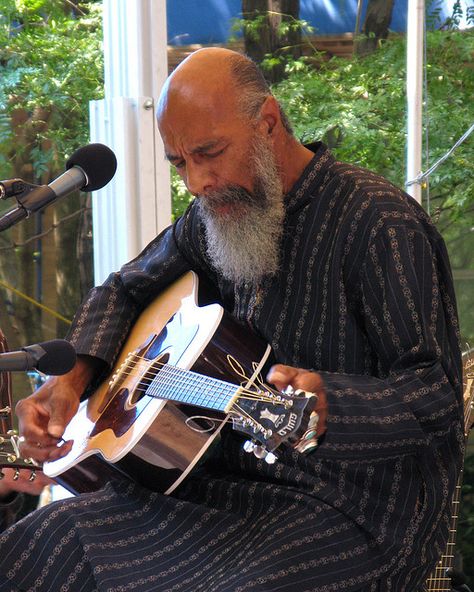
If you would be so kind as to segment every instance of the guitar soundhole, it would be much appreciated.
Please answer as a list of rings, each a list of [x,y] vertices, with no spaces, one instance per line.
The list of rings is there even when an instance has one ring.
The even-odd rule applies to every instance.
[[[158,375],[162,368],[168,361],[170,357],[169,353],[165,353],[155,359],[142,374],[140,381],[133,391],[129,400],[129,406],[136,406],[143,398],[147,397],[147,389]]]
[[[196,415],[186,418],[185,424],[191,429],[196,432],[204,434],[209,433],[215,430],[216,426],[216,420],[210,417],[198,415]],[[222,421],[221,419],[218,421]]]

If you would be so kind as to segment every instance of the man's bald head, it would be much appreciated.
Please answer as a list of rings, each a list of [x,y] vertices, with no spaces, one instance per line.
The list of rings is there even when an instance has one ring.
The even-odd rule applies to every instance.
[[[240,115],[251,119],[256,117],[262,104],[272,93],[263,75],[254,62],[244,55],[225,48],[206,48],[195,51],[183,61],[179,65],[169,77],[162,90],[158,105],[157,113],[158,119],[163,116],[166,109],[175,105],[179,108],[181,104],[180,99],[185,101],[192,100],[196,103],[202,100],[205,104],[226,102],[229,108],[233,110],[235,117]],[[292,133],[291,127],[286,117],[280,110],[283,126],[287,132]]]

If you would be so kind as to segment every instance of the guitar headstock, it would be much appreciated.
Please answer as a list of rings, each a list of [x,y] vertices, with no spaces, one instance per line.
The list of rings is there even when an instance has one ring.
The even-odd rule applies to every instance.
[[[0,480],[2,477],[1,468],[12,468],[18,471],[21,469],[29,469],[33,474],[35,470],[40,468],[33,459],[28,459],[22,458],[19,447],[20,442],[18,434],[14,430],[10,430],[5,434],[0,434]]]
[[[319,417],[315,410],[318,398],[314,393],[310,393],[300,390],[289,393],[277,393],[270,389],[251,392],[242,389],[242,393],[237,393],[237,400],[232,409],[232,420],[234,429],[252,438],[244,444],[244,449],[248,452],[253,452],[258,458],[262,458],[271,463],[276,460],[274,452],[281,444],[288,443],[301,453],[309,453],[317,447],[317,425]]]

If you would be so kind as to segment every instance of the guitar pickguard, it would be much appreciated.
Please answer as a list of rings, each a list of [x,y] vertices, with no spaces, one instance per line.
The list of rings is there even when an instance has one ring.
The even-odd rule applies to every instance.
[[[164,328],[157,334],[151,334],[142,345],[135,350],[130,352],[114,374],[99,410],[100,415],[89,435],[91,438],[107,429],[111,429],[117,438],[122,437],[133,425],[146,406],[152,403],[152,399],[146,394],[150,383],[160,379],[160,371],[164,364],[179,365],[179,361],[191,345],[199,329],[199,325],[191,319],[186,319],[182,312],[178,311],[170,319]]]

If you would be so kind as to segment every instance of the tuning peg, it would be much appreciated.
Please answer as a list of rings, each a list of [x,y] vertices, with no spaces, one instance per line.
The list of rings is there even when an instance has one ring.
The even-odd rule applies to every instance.
[[[256,445],[253,450],[254,455],[259,459],[264,459],[268,453],[266,449],[262,446],[258,445]]]
[[[270,452],[266,454],[265,458],[265,462],[268,464],[273,464],[276,462],[277,458],[275,454],[271,452]]]
[[[243,444],[243,448],[247,453],[251,453],[254,451],[256,444],[253,442],[249,440],[248,440]]]

